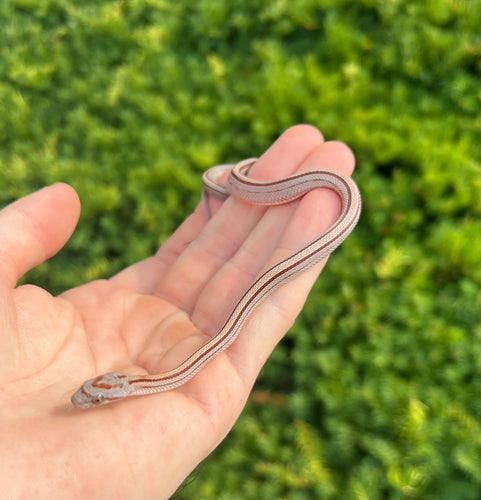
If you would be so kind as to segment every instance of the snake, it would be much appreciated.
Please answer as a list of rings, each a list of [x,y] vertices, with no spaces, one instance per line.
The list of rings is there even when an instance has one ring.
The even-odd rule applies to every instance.
[[[211,360],[230,346],[238,336],[243,326],[258,304],[275,290],[293,278],[304,272],[329,255],[346,239],[358,222],[361,210],[361,195],[356,183],[348,176],[338,171],[327,169],[318,169],[303,171],[281,179],[270,181],[260,181],[248,177],[249,170],[256,162],[257,158],[249,158],[234,165],[230,164],[217,165],[205,171],[202,177],[204,187],[202,197],[207,218],[211,217],[207,201],[209,196],[223,200],[232,195],[250,204],[266,206],[285,204],[300,198],[315,188],[328,188],[336,192],[341,201],[340,215],[330,227],[304,246],[270,268],[257,278],[236,304],[220,329],[215,335],[174,369],[160,374],[137,375],[115,372],[100,375],[84,382],[71,398],[73,405],[80,408],[91,408],[124,398],[147,395],[174,389],[186,383],[193,377]],[[229,172],[226,183],[219,182],[226,172]]]

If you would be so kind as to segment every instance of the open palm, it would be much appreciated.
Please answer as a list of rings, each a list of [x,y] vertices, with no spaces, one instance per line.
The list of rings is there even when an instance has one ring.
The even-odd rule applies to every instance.
[[[211,201],[212,220],[207,221],[200,205],[154,256],[131,266],[109,280],[92,282],[54,297],[42,289],[28,285],[16,287],[16,282],[25,272],[56,253],[68,239],[78,219],[79,203],[76,194],[67,185],[57,184],[19,200],[0,212],[0,373],[0,480],[7,498],[165,498],[171,495],[193,468],[212,451],[232,427],[266,358],[294,321],[323,264],[321,263],[275,292],[254,311],[235,343],[181,388],[151,396],[131,398],[90,410],[78,410],[70,404],[70,396],[85,379],[110,371],[133,373],[161,373],[177,366],[216,333],[241,296],[259,274],[308,242],[329,226],[338,215],[339,201],[334,193],[325,189],[312,191],[299,202],[272,208],[253,207],[231,197],[225,202]],[[339,142],[323,142],[321,134],[310,126],[296,126],[285,132],[266,152],[248,174],[258,179],[274,179],[312,168],[333,168],[350,174],[355,162],[348,148]]]

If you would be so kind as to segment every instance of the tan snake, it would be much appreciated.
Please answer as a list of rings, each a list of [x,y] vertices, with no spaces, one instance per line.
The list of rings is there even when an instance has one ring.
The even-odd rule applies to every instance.
[[[361,199],[359,191],[354,181],[349,177],[336,171],[328,170],[314,170],[302,172],[283,179],[265,182],[251,179],[247,176],[250,167],[255,163],[256,159],[249,159],[234,165],[220,165],[207,170],[203,175],[204,189],[204,204],[208,218],[209,216],[205,193],[224,200],[231,194],[251,204],[264,205],[275,205],[287,203],[301,197],[306,193],[316,188],[325,187],[332,189],[339,195],[342,203],[341,214],[331,227],[308,244],[268,270],[258,278],[239,300],[219,332],[175,369],[161,374],[153,375],[132,375],[120,373],[108,373],[86,381],[72,396],[72,403],[79,408],[87,408],[107,403],[124,397],[145,395],[173,389],[187,382],[211,359],[229,347],[239,334],[246,320],[260,301],[288,280],[308,269],[331,253],[350,233],[356,225],[360,215]],[[219,184],[218,179],[227,169],[231,169],[226,186]]]

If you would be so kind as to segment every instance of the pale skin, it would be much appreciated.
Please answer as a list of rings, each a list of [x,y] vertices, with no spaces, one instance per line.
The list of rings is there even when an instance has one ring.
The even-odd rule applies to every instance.
[[[84,380],[105,372],[160,373],[173,368],[215,334],[244,291],[252,284],[253,278],[317,236],[338,217],[340,203],[335,193],[323,188],[307,194],[300,202],[268,209],[250,206],[231,197],[223,203],[211,199],[212,220],[208,221],[200,204],[155,255],[133,265],[108,280],[90,282],[56,297],[33,285],[15,285],[26,272],[57,253],[74,230],[80,211],[80,201],[71,187],[58,183],[15,202],[0,211],[0,482],[3,496],[10,498],[169,498],[190,472],[220,443],[238,418],[255,380],[267,357],[295,320],[325,261],[280,288],[257,307],[234,344],[204,367],[192,380],[175,390],[143,397],[135,397],[88,410],[73,408],[69,398]],[[262,180],[280,179],[297,171],[319,168],[335,169],[350,175],[354,167],[354,158],[348,147],[338,141],[325,142],[320,132],[310,126],[300,125],[287,130],[262,156],[249,175]]]

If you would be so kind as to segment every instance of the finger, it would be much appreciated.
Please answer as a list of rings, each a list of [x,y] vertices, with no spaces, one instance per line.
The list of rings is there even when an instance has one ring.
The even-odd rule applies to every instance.
[[[189,313],[192,311],[201,292],[211,278],[237,251],[261,219],[267,209],[263,207],[255,207],[231,196],[192,243],[180,256],[161,281],[155,293]],[[322,144],[323,138],[319,131],[312,127],[303,125],[289,129],[269,148],[252,169],[249,175],[259,179],[285,177],[294,171],[317,145]]]
[[[78,220],[80,209],[80,203],[77,195],[71,187],[65,184],[59,183],[45,188],[27,196],[9,205],[0,212],[0,273],[8,287],[13,288],[18,280],[29,270],[38,265],[59,251],[66,242],[72,233]]]
[[[200,203],[195,210],[179,227],[165,243],[160,248],[155,255],[149,257],[126,268],[111,278],[112,281],[121,286],[125,287],[142,294],[153,294],[162,278],[182,253],[197,236],[205,225],[206,219],[203,207]]]
[[[130,266],[113,277],[113,281],[140,293],[149,294],[156,293],[162,296],[177,298],[176,303],[182,305],[183,301],[178,299],[179,291],[172,291],[164,285],[171,279],[166,277],[166,272],[170,271],[169,276],[178,274],[178,268],[171,269],[177,259],[200,234],[206,225],[206,219],[203,204],[199,204],[194,212],[162,246],[155,255]],[[316,128],[308,125],[298,125],[289,129],[267,150],[259,161],[251,170],[250,175],[259,179],[283,177],[292,171],[292,160],[296,158],[299,163],[308,155],[309,151],[323,140],[322,135]],[[214,256],[219,248],[219,235],[226,234],[232,227],[231,213],[239,208],[234,206],[223,217],[207,236],[206,241],[199,242],[199,247],[194,243],[184,257],[185,265],[177,282],[184,284],[180,293],[184,293],[189,286],[192,291],[192,297],[190,303],[194,302],[202,283],[212,274],[208,270],[218,268],[213,261],[215,257],[202,260],[208,255],[202,254],[204,250]],[[193,270],[191,259],[202,263],[202,268],[207,271],[203,276],[191,277]],[[226,259],[241,243],[236,240],[230,242],[223,240],[226,247]],[[223,205],[221,201],[208,199],[210,212],[213,216]],[[253,218],[250,224],[244,221],[247,228],[255,224],[265,209],[257,208],[258,215],[252,214],[253,208],[249,209]],[[190,281],[200,283],[199,288],[190,287]],[[241,239],[248,230],[244,229],[236,236]],[[238,217],[235,224],[239,223]]]
[[[271,351],[290,327],[301,309],[310,290],[327,259],[281,287],[260,304],[229,351],[230,355],[244,380],[251,385]],[[269,218],[288,217],[288,223],[285,227],[279,224],[282,229],[269,259],[258,271],[258,276],[323,233],[340,215],[340,200],[334,192],[328,189],[317,189],[305,195],[297,205],[291,208],[285,207],[283,212],[268,211],[258,226],[261,231],[264,225],[274,224]],[[192,319],[201,330],[215,334],[227,318],[231,311],[225,302],[212,303],[209,297],[219,296],[220,290],[226,288],[226,283],[235,282],[237,288],[228,289],[238,300],[253,281],[252,277],[238,272],[239,265],[234,258],[222,268],[204,291],[197,304]],[[348,147],[338,141],[319,145],[303,163],[299,171],[317,168],[331,168],[350,175],[354,167],[354,157]],[[258,235],[255,230],[238,253],[240,260],[245,255],[257,262],[255,255]]]

